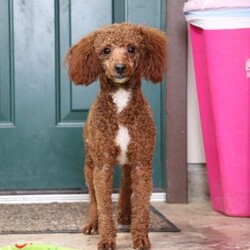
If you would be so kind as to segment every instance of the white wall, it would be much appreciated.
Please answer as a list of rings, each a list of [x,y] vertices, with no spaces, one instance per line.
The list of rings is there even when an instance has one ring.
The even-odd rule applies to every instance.
[[[190,44],[190,40],[189,38],[188,55],[188,109],[188,144],[188,163],[203,163],[205,162],[205,158],[204,154],[202,137],[201,130],[200,122],[199,111],[195,81],[194,69],[193,64],[192,49]]]

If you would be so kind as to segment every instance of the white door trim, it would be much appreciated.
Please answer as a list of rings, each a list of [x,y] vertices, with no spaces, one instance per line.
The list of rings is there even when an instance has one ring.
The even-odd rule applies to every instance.
[[[89,200],[89,195],[87,194],[45,194],[33,195],[29,194],[27,195],[0,195],[0,204],[32,204],[37,203],[35,204],[44,203],[51,203],[56,202],[60,203],[77,202],[88,202]],[[152,193],[151,197],[151,201],[166,201],[166,193]],[[114,202],[118,201],[119,194],[112,194],[112,199]]]

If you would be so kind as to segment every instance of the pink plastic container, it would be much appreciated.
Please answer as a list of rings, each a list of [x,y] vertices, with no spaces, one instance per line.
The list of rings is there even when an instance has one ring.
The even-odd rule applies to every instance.
[[[194,61],[196,79],[204,143],[212,205],[215,210],[230,216],[250,217],[250,28],[217,30],[205,30],[190,24],[190,30]]]

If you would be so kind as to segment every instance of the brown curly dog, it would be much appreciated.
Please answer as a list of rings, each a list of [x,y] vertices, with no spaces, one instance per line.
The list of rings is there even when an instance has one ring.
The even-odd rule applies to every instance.
[[[131,224],[131,231],[134,249],[150,249],[150,241],[148,235],[150,198],[152,187],[152,161],[156,135],[152,112],[141,90],[141,77],[154,83],[161,82],[166,68],[166,61],[167,47],[165,34],[158,29],[127,23],[109,25],[93,32],[83,38],[72,47],[67,54],[66,61],[69,66],[69,76],[75,84],[89,85],[99,77],[100,85],[100,91],[89,112],[88,118],[84,128],[84,135],[86,148],[85,171],[85,176],[90,195],[89,222],[83,229],[84,234],[100,233],[100,240],[97,249],[115,249],[116,243],[116,230],[112,214],[112,185],[114,165],[120,164],[123,174],[118,205],[118,224]]]

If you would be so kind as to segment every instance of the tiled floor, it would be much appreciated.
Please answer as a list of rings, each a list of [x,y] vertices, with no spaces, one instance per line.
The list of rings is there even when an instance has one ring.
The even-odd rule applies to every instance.
[[[165,215],[183,231],[179,233],[150,233],[150,236],[153,250],[167,250],[178,249],[182,250],[186,249],[199,250],[213,249],[224,250],[250,250],[250,218],[238,218],[228,217],[212,211],[209,204],[205,203],[194,203],[185,205],[181,205],[160,203],[152,203],[156,208]],[[8,245],[19,242],[26,242],[43,243],[85,250],[95,249],[98,241],[98,236],[87,236],[80,234],[52,234],[48,235],[0,235],[0,246]],[[131,238],[129,233],[119,233],[117,239],[117,249],[132,249]]]

